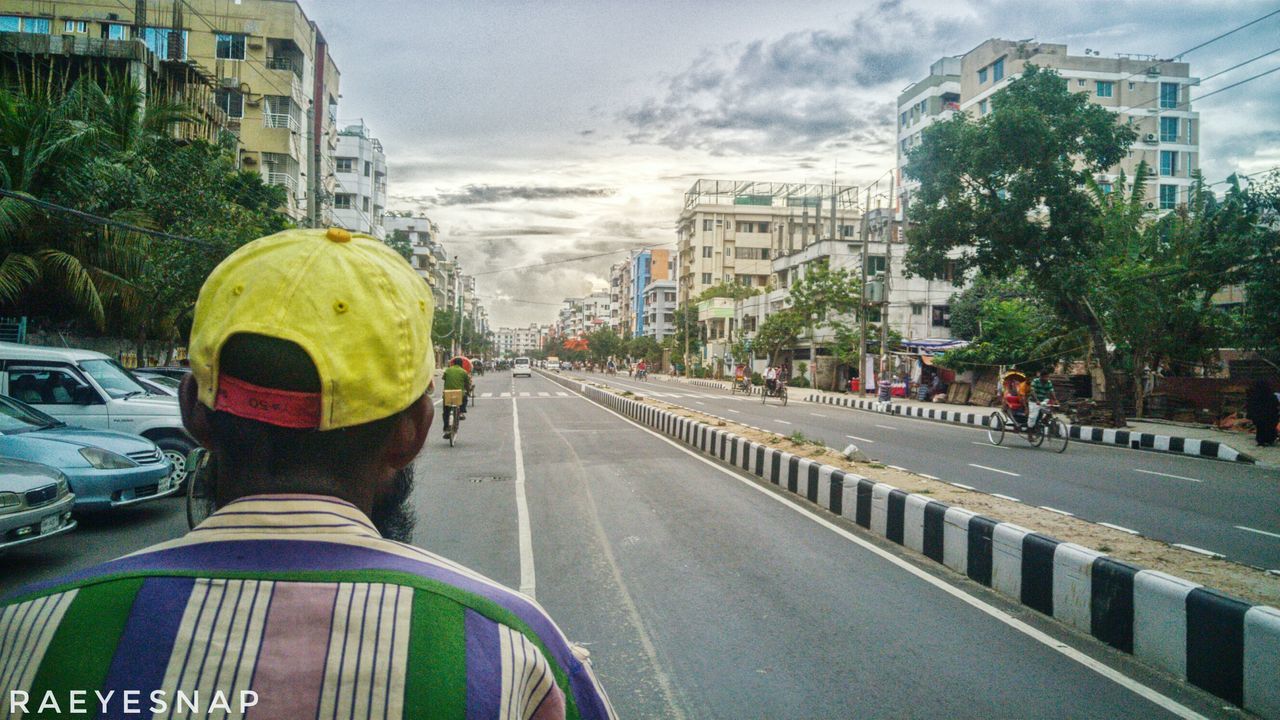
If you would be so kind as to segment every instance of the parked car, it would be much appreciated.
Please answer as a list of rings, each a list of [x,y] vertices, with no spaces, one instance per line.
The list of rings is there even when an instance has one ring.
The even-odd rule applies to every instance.
[[[57,468],[0,456],[0,554],[15,547],[55,536],[73,530],[77,524],[71,515],[75,496],[70,491],[67,478]]]
[[[134,378],[153,395],[164,397],[177,397],[180,381],[167,376],[133,371]]]
[[[104,510],[148,501],[174,493],[180,487],[171,475],[171,463],[156,444],[140,436],[120,432],[73,427],[12,398],[0,396],[0,456],[34,462],[56,468],[66,475],[76,496],[75,507],[77,511]]]
[[[529,358],[525,357],[520,357],[515,359],[512,369],[512,376],[515,377],[519,376],[530,377],[531,375],[531,363]]]
[[[178,484],[185,478],[185,457],[197,444],[183,428],[176,397],[156,397],[137,382],[131,374],[110,357],[94,351],[45,347],[0,342],[0,393],[10,396],[70,425],[99,430],[113,430],[141,435],[159,446],[168,459]]]
[[[148,366],[135,368],[132,372],[136,375],[144,374],[149,375],[160,375],[171,378],[180,382],[186,375],[190,374],[190,368],[183,366]]]

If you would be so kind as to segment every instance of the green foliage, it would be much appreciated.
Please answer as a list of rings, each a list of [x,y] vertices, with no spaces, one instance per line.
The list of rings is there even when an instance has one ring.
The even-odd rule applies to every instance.
[[[741,300],[761,294],[762,290],[740,283],[723,281],[706,289],[694,299],[694,303],[716,298],[729,298],[735,300]]]
[[[814,264],[790,289],[791,307],[808,322],[815,314],[817,318],[816,327],[828,326],[834,322],[834,316],[853,314],[858,310],[860,302],[860,279],[844,268],[831,270],[824,264]]]
[[[433,343],[436,347],[449,351],[457,338],[461,337],[461,353],[468,357],[477,357],[491,353],[493,345],[491,339],[478,331],[472,319],[464,314],[459,324],[459,314],[456,309],[447,307],[437,307],[433,316],[432,337]]]
[[[753,340],[753,348],[767,357],[770,365],[774,364],[774,359],[778,352],[795,344],[799,336],[808,327],[808,318],[793,307],[775,312],[767,316],[760,326]]]
[[[810,387],[808,378],[803,374],[797,374],[789,379],[787,383],[790,387],[806,388]]]
[[[764,383],[764,379],[762,375],[758,372],[753,371],[750,377],[750,381],[753,386],[762,386]]]
[[[654,337],[641,336],[632,338],[626,343],[626,354],[636,360],[643,359],[650,365],[655,365],[661,362],[662,352],[661,344]]]
[[[412,262],[413,253],[412,244],[410,240],[408,232],[404,230],[395,230],[387,236],[385,242],[408,262]]]
[[[624,353],[624,341],[610,329],[605,326],[588,334],[587,338],[589,355],[596,363],[605,363],[611,358],[617,358]]]
[[[1239,280],[1244,290],[1244,303],[1238,318],[1240,344],[1258,351],[1273,363],[1280,364],[1280,171],[1254,181],[1245,191],[1236,191],[1240,184],[1233,178],[1228,196],[1238,198],[1241,203],[1231,206],[1246,215],[1247,230],[1240,233],[1245,242],[1245,248],[1240,257],[1244,259],[1233,278]]]
[[[687,352],[690,357],[697,355],[702,347],[701,337],[698,322],[698,311],[695,305],[690,304],[678,308],[674,314],[674,334],[668,338],[670,348],[674,357],[684,357]]]
[[[1020,298],[1005,298],[990,295],[982,300],[979,312],[982,332],[966,347],[948,351],[937,358],[938,365],[957,370],[986,366],[1015,365],[1024,370],[1035,370],[1042,366],[1052,366],[1058,358],[1055,354],[1060,348],[1058,342],[1057,325],[1053,318],[1040,311],[1033,302]]]

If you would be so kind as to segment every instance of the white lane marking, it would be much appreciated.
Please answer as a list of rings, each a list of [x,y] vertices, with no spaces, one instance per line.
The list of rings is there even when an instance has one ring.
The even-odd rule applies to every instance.
[[[783,420],[777,420],[775,421],[781,424],[790,425],[793,423]]]
[[[1074,514],[1066,511],[1043,505],[1038,508],[1069,517],[1074,517]]]
[[[1159,472],[1140,469],[1133,469],[1137,472],[1152,475],[1184,480],[1199,483],[1204,482],[1201,480],[1183,476],[1170,474]]]
[[[897,428],[893,426],[891,426],[880,424],[875,424],[875,427],[891,430],[896,430]]]
[[[736,410],[730,409],[726,409],[726,411],[732,413],[737,414],[741,414],[741,412]]]
[[[1105,522],[1099,522],[1098,524],[1102,526],[1133,535],[1139,535],[1142,534],[1138,531],[1122,526]]]
[[[531,598],[535,598],[536,582],[531,536],[530,519],[525,484],[525,472],[518,418],[518,401],[512,400],[515,467],[516,474],[515,485],[518,525],[518,539],[520,562],[520,591]]]
[[[538,396],[541,397],[550,397],[550,393],[548,392],[538,392]]]
[[[1221,554],[1208,550],[1194,546],[1183,544],[1174,543],[1172,546],[1203,555],[1216,558],[1225,558],[1225,556]]]
[[[950,484],[956,487],[976,492],[976,488],[962,483],[951,482]]]
[[[971,444],[980,446],[994,448],[994,449],[1009,450],[1010,448],[1002,446],[993,445],[989,442],[971,441],[970,440]]]
[[[695,404],[705,406],[705,403],[695,400]]]
[[[986,466],[972,463],[969,463],[970,466],[977,468],[995,472],[1010,476],[1020,477],[1020,474]]]
[[[532,393],[528,392],[520,392],[519,395],[521,397],[530,397]]]
[[[557,392],[556,395],[558,397],[568,397],[568,393],[564,392]]]
[[[929,479],[937,481],[941,481],[942,480],[938,477],[932,475],[920,473],[921,476],[926,478]]]
[[[808,413],[812,416],[824,418],[826,418],[830,416],[824,414],[813,412]]]
[[[698,461],[742,483],[836,534],[993,618],[1118,685],[1186,720],[1208,720],[1206,717],[1149,687],[1131,678],[1044,632],[936,577],[926,571],[819,516],[782,495],[764,487],[756,482],[714,462],[698,453],[606,407],[597,405],[607,412],[668,444]]]
[[[903,472],[911,472],[911,471],[903,467],[895,465],[887,465],[889,468]]]
[[[1256,529],[1245,526],[1234,526],[1238,529],[1259,534],[1268,536],[1276,538],[1280,538],[1280,534],[1270,532]]]
[[[500,395],[501,398],[508,398],[512,396],[512,393],[508,392],[502,392]]]
[[[493,393],[491,392],[485,392],[481,394],[482,399],[483,398],[488,398],[493,397]]]
[[[1014,502],[1021,502],[1021,500],[1017,498],[1010,496],[997,493],[992,493],[992,496]]]
[[[874,445],[875,441],[870,439],[850,435],[845,436],[850,439]]]

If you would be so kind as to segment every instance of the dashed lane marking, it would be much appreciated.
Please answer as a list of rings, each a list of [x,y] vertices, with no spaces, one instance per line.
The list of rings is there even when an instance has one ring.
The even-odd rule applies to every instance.
[[[1142,534],[1140,532],[1126,527],[1105,522],[1098,522],[1099,525],[1106,527],[1129,534],[1137,536]]]
[[[871,444],[875,444],[875,441],[870,439],[860,437],[856,436],[849,435],[845,436],[850,439]]]
[[[1141,469],[1134,469],[1136,472],[1170,478],[1191,481],[1191,482],[1202,483],[1202,480],[1189,477]]]
[[[1216,558],[1225,558],[1225,555],[1209,550],[1184,544],[1175,543],[1171,545],[1194,553]]]
[[[986,466],[972,463],[968,464],[973,467],[990,471],[995,472],[1014,477],[1020,477],[1020,474]]]
[[[1066,511],[1043,505],[1038,508],[1069,517],[1074,517],[1074,514]]]
[[[896,430],[897,428],[893,426],[891,426],[880,424],[875,424],[875,427],[891,430]]]
[[[1010,496],[997,493],[992,493],[992,496],[1014,502],[1021,502],[1021,500],[1017,498]]]
[[[956,487],[972,491],[978,491],[972,486],[956,482],[952,482],[948,483]]]
[[[1280,538],[1280,534],[1243,526],[1234,526],[1238,529],[1271,537],[1276,538]]]
[[[973,444],[979,446],[994,448],[994,449],[1009,450],[1010,448],[1002,446],[993,445],[989,442],[969,441]]]
[[[776,420],[777,423],[788,425],[792,425],[792,423],[788,421],[782,420]]]
[[[812,416],[824,418],[826,418],[830,416],[820,413],[812,412],[808,413]]]

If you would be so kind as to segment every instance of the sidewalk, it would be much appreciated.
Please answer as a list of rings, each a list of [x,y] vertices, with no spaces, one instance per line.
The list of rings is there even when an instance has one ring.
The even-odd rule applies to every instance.
[[[1125,446],[1140,449],[1191,455],[1228,461],[1258,463],[1271,466],[1280,466],[1280,447],[1256,448],[1252,436],[1241,433],[1229,433],[1207,428],[1130,420],[1128,427],[1117,429],[1070,425],[1070,437],[1076,441]],[[796,399],[872,411],[885,412],[938,421],[974,425],[986,425],[995,408],[970,405],[958,405],[894,398],[887,409],[870,394],[865,395],[798,388],[791,388],[791,392]],[[728,381],[675,378],[662,375],[660,379],[728,389]]]

